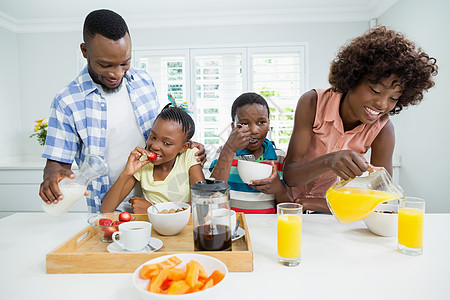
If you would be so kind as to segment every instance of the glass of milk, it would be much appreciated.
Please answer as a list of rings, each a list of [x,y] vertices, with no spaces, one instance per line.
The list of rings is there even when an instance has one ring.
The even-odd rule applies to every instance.
[[[42,206],[45,212],[54,216],[60,216],[67,212],[77,201],[83,197],[89,183],[94,179],[101,176],[106,175],[108,171],[108,167],[105,161],[99,155],[87,154],[81,167],[78,171],[74,171],[75,175],[74,180],[67,177],[62,180],[58,183],[60,190],[63,195],[63,199],[56,203],[47,204],[46,202],[42,202]]]

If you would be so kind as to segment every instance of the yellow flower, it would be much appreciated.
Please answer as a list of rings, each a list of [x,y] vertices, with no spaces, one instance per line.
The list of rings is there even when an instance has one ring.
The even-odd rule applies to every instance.
[[[46,119],[44,118],[42,119],[34,121],[39,125],[42,123],[44,123],[42,122]]]
[[[44,145],[47,133],[48,122],[45,117],[44,119],[36,120],[35,122],[36,124],[35,125],[34,132],[36,132],[31,135],[30,134],[30,138],[36,136],[38,141],[40,145]]]

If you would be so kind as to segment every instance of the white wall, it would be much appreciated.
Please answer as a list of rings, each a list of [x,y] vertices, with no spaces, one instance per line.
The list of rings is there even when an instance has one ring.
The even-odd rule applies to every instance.
[[[0,50],[0,57],[2,57],[2,72],[0,72],[0,126],[1,136],[0,157],[12,156],[16,153],[21,151],[20,143],[22,142],[20,115],[19,81],[17,46],[17,42],[16,35],[4,29],[0,28],[0,39],[1,43]]]
[[[51,102],[56,93],[76,77],[77,73],[77,55],[79,51],[79,45],[82,38],[81,28],[79,33],[30,33],[17,35],[17,45],[19,64],[19,70],[21,113],[20,117],[21,121],[22,130],[20,134],[23,139],[19,142],[24,146],[20,153],[24,155],[40,155],[42,148],[35,139],[29,139],[30,132],[33,128],[34,120],[40,119],[48,116]]]
[[[396,131],[396,153],[401,155],[402,163],[400,174],[400,185],[404,188],[406,195],[422,197],[427,201],[426,209],[430,212],[450,212],[450,195],[446,191],[449,181],[450,159],[448,150],[450,146],[450,127],[448,113],[450,109],[450,101],[448,97],[448,88],[450,80],[450,40],[449,36],[450,20],[450,2],[443,0],[401,0],[378,19],[379,23],[400,31],[423,48],[430,55],[436,58],[439,69],[439,73],[436,79],[436,85],[426,94],[423,102],[417,106],[402,111],[399,115],[392,118]]]

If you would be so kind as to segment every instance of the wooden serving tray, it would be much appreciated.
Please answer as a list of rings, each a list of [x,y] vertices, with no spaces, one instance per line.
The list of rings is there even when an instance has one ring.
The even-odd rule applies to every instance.
[[[191,219],[182,232],[174,236],[163,236],[152,230],[152,236],[160,239],[163,243],[162,248],[155,252],[147,253],[108,253],[107,248],[110,243],[101,242],[101,238],[96,229],[90,225],[47,254],[46,259],[46,273],[50,274],[63,273],[132,273],[138,266],[151,259],[161,256],[170,254],[185,253],[189,252],[208,255],[219,259],[226,264],[230,272],[248,272],[253,271],[253,254],[247,224],[243,213],[237,213],[236,218],[240,221],[240,225],[245,231],[245,235],[241,238],[233,242],[231,251],[195,251],[194,249],[192,220]],[[143,214],[142,215],[136,214],[136,220],[148,221],[148,216]]]

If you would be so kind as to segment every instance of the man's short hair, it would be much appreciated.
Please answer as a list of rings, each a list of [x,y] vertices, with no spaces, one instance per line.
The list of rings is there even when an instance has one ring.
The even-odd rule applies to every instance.
[[[83,34],[83,38],[85,43],[89,41],[95,34],[99,34],[109,39],[116,41],[124,37],[129,31],[126,23],[124,19],[118,14],[110,10],[101,9],[93,11],[87,15],[84,23]]]

